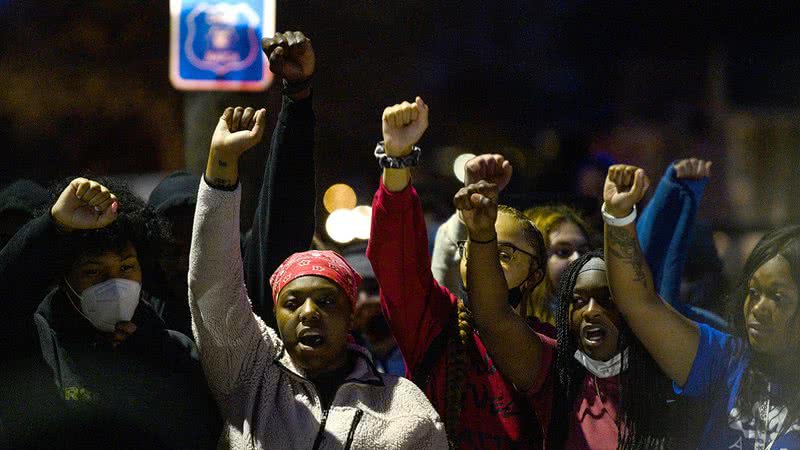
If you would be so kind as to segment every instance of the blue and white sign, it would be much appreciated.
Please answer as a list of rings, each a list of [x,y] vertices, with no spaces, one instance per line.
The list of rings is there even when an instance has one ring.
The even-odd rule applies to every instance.
[[[268,62],[261,49],[260,41],[263,36],[272,36],[275,31],[275,0],[171,0],[171,30],[170,79],[174,87],[181,90],[257,91],[266,89],[272,78],[268,68]]]

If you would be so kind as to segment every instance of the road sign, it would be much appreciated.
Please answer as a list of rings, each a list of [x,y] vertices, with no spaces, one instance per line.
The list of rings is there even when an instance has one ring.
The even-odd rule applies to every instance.
[[[273,79],[268,69],[268,62],[261,49],[260,43],[262,36],[272,36],[275,31],[275,0],[171,0],[170,80],[175,88],[183,90],[258,91],[265,89]]]

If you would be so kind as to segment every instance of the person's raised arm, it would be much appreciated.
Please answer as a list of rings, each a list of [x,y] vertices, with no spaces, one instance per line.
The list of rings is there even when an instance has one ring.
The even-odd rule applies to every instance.
[[[460,259],[458,248],[458,241],[467,240],[467,230],[459,211],[456,211],[448,220],[441,225],[437,231],[435,238],[431,266],[434,277],[440,285],[447,287],[451,292],[459,292],[461,286]],[[482,179],[497,184],[499,180],[485,178],[489,175],[484,170],[489,167],[490,161],[504,157],[496,154],[485,154],[473,158],[464,165],[464,185],[468,186]],[[498,191],[502,192],[510,179],[510,171],[507,175],[501,171],[500,175],[505,179],[498,184]]]
[[[697,351],[699,332],[697,325],[684,317],[665,303],[656,292],[651,273],[639,246],[635,223],[629,219],[633,213],[636,203],[642,199],[650,183],[643,169],[627,165],[616,165],[609,168],[604,188],[605,255],[612,298],[633,331],[665,373],[679,385],[683,385],[688,378]]]
[[[521,316],[515,313],[507,299],[508,287],[499,260],[496,228],[498,191],[508,183],[512,170],[510,163],[500,155],[483,155],[470,161],[465,169],[472,183],[458,191],[454,199],[455,205],[461,212],[469,234],[466,253],[467,281],[471,310],[482,340],[502,374],[520,390],[524,391],[530,389],[538,378],[542,357],[542,342]]]
[[[428,108],[418,96],[413,103],[406,102],[386,108],[382,117],[382,128],[385,156],[378,152],[384,166],[402,166],[384,169],[382,182],[373,199],[371,231],[367,254],[379,284],[382,309],[405,360],[410,376],[415,377],[426,371],[419,370],[435,338],[440,335],[452,312],[455,300],[448,291],[437,284],[431,274],[426,227],[420,201],[410,181],[409,161],[402,159],[409,156],[428,125]]]
[[[315,226],[315,208],[316,194],[314,146],[314,134],[315,118],[311,102],[311,81],[315,68],[315,54],[310,40],[301,32],[287,31],[262,40],[262,47],[270,62],[270,69],[277,78],[284,80],[282,108],[272,136],[271,147],[264,171],[258,205],[255,212],[251,229],[244,246],[245,277],[248,291],[255,312],[268,324],[274,324],[272,291],[267,280],[282,262],[292,254],[309,249]]]
[[[657,291],[662,298],[684,314],[680,300],[680,285],[692,230],[704,189],[710,175],[711,162],[695,158],[690,158],[677,161],[669,167],[657,186],[653,197],[638,218],[636,227],[643,254],[651,269]]]
[[[189,269],[189,299],[195,337],[209,385],[224,410],[231,406],[226,404],[228,396],[235,387],[250,380],[244,374],[256,361],[254,354],[259,349],[267,353],[259,358],[269,358],[275,348],[272,341],[264,338],[269,334],[252,313],[244,283],[239,234],[240,189],[238,183],[238,165],[240,155],[260,141],[264,131],[265,111],[238,107],[226,109],[218,123],[212,139],[207,168],[200,186],[194,220]]]

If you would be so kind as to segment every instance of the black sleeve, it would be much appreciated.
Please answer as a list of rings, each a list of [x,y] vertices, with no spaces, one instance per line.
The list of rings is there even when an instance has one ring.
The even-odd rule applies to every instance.
[[[62,236],[48,213],[33,219],[18,231],[0,252],[0,331],[1,351],[14,351],[38,343],[33,322],[33,314],[55,281],[54,277],[60,272],[60,264],[63,259],[62,248]]]
[[[244,246],[245,281],[255,312],[270,326],[275,326],[272,296],[268,278],[286,258],[296,252],[308,250],[314,233],[316,192],[314,146],[314,131],[315,121],[311,97],[295,102],[284,95],[282,107],[272,138],[271,151],[266,164],[262,185],[252,227]]]

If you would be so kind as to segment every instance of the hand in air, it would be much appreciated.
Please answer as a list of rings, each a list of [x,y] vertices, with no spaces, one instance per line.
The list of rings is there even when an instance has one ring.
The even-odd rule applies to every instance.
[[[485,154],[474,157],[466,163],[464,168],[465,172],[464,182],[465,186],[476,183],[481,180],[485,180],[489,183],[496,184],[498,192],[502,191],[508,184],[511,178],[513,169],[510,162],[506,160],[503,155],[497,154]]]
[[[287,31],[283,33],[277,33],[272,37],[264,37],[261,42],[262,48],[268,59],[270,69],[276,76],[281,77],[292,83],[302,82],[310,78],[315,70],[315,54],[309,38],[299,31]]]
[[[51,216],[64,231],[95,229],[106,227],[116,219],[119,205],[116,196],[104,186],[94,181],[84,178],[76,178],[64,189],[51,209]]]
[[[710,175],[710,171],[712,163],[711,161],[707,161],[695,158],[689,158],[680,160],[674,163],[673,167],[675,168],[677,179],[688,179],[697,180],[711,176]]]
[[[386,108],[383,113],[382,120],[382,130],[385,149],[386,154],[391,157],[402,157],[411,153],[413,145],[417,143],[427,128],[429,108],[419,96],[413,103],[405,102]]]
[[[266,109],[261,109],[257,111],[250,107],[227,107],[218,122],[212,138],[211,148],[217,156],[224,158],[237,158],[246,151],[261,141],[265,127]]]
[[[454,204],[461,214],[471,239],[485,241],[493,239],[495,235],[495,223],[497,216],[497,202],[499,194],[498,185],[484,180],[480,180],[462,188],[454,196]]]
[[[644,170],[635,166],[627,165],[614,165],[609,168],[604,188],[603,197],[606,207],[606,211],[613,216],[618,217],[624,217],[631,213],[633,208],[643,197],[650,185],[650,182]]]

